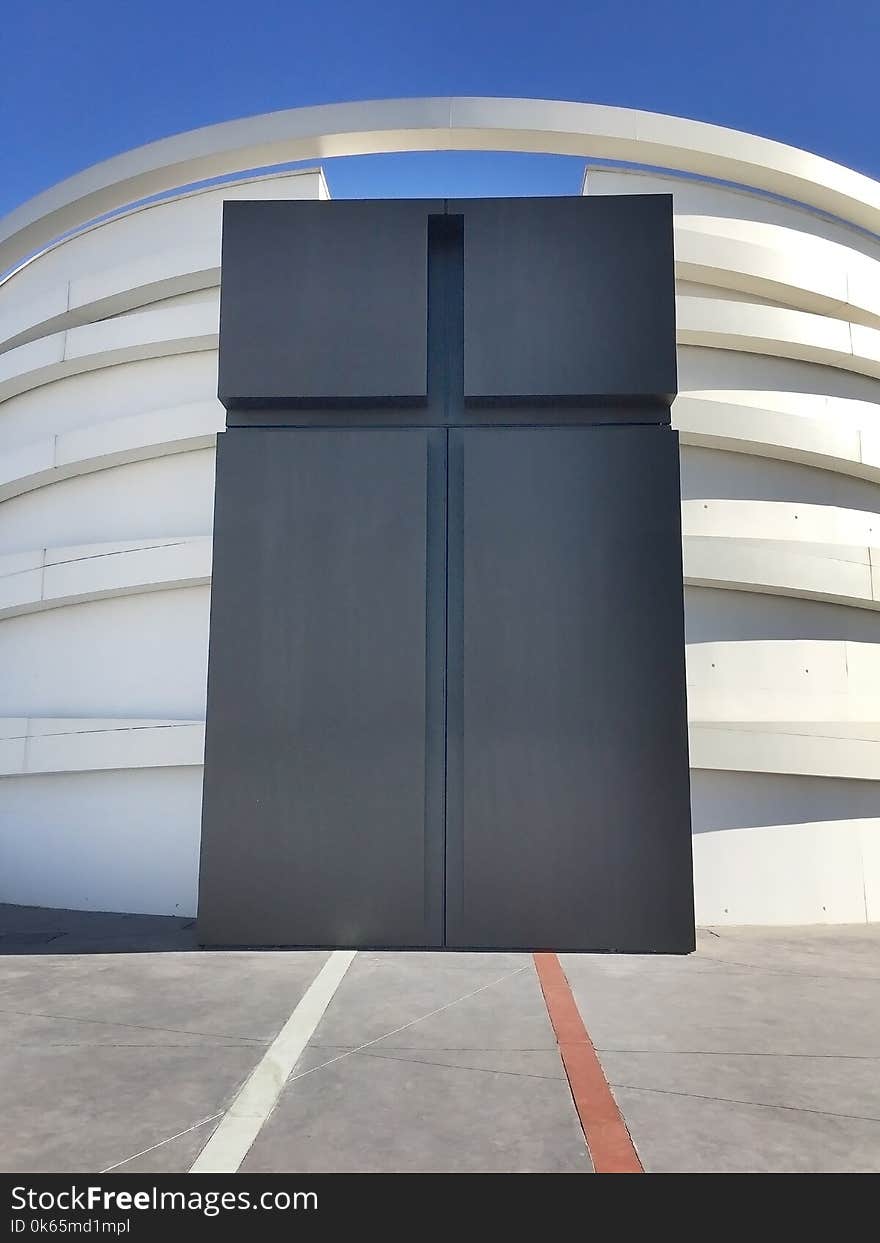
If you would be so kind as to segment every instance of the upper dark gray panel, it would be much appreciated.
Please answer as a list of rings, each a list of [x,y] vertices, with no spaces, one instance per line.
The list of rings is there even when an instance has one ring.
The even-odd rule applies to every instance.
[[[443,204],[402,201],[329,202],[227,202],[224,208],[220,339],[219,397],[228,406],[420,403],[426,400],[427,254],[427,219],[429,211],[443,211]]]
[[[675,326],[671,195],[449,201],[448,211],[464,214],[465,328],[464,396],[476,402],[584,402],[601,398],[671,400],[676,391]]]

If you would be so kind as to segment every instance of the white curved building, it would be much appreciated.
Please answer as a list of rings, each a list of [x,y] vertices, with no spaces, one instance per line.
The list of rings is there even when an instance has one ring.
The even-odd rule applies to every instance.
[[[584,193],[673,193],[678,291],[679,393],[672,415],[681,435],[693,825],[697,920],[703,924],[862,922],[880,914],[880,184],[826,160],[761,138],[681,119],[612,108],[544,101],[431,99],[329,106],[246,119],[166,139],[107,161],[41,194],[0,221],[0,367],[0,901],[38,905],[175,914],[195,914],[210,580],[214,441],[225,420],[216,389],[221,203],[228,198],[327,198],[321,158],[358,153],[434,149],[523,150],[602,159],[586,173]],[[315,170],[253,175],[253,169],[314,160]]]

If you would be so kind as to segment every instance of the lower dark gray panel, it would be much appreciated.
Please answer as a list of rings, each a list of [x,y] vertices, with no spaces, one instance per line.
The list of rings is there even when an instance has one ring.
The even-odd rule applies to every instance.
[[[450,431],[447,840],[447,942],[448,946],[686,952],[694,947],[677,439],[668,429],[591,427]]]
[[[208,944],[248,944],[438,946],[442,943],[443,861],[443,676],[445,599],[445,432],[363,430],[230,430],[218,437],[218,475],[198,938]]]

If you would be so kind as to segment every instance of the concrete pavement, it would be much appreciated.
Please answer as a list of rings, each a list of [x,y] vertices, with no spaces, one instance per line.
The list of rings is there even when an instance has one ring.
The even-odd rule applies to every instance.
[[[697,953],[687,958],[560,954],[572,991],[645,1170],[880,1170],[880,927],[701,930]],[[7,1171],[187,1171],[209,1139],[242,1085],[264,1059],[329,956],[323,951],[198,951],[191,921],[0,907],[0,1104],[6,1124],[0,1137],[0,1169]],[[591,1163],[530,954],[360,952],[354,957],[239,1168],[243,1171],[541,1171],[589,1173]]]
[[[698,936],[698,953],[688,958],[559,955],[578,1004],[646,1170],[673,1171],[880,1171],[880,925],[841,928],[704,930]]]

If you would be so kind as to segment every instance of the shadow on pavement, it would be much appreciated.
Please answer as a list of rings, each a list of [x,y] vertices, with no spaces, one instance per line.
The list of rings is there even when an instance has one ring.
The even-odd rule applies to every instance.
[[[201,950],[196,938],[195,920],[191,917],[183,918],[135,914],[75,911],[0,904],[0,956],[15,955],[162,952]]]

